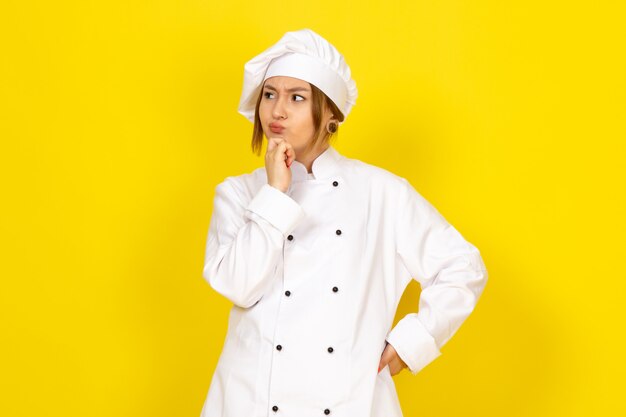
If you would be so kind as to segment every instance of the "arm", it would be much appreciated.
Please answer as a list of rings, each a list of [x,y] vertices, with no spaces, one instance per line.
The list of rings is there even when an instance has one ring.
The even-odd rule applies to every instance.
[[[408,314],[391,330],[386,339],[396,350],[401,359],[407,364],[410,371],[415,374],[440,355],[440,349],[453,335],[473,310],[484,288],[487,278],[487,271],[477,248],[465,240],[458,231],[443,218],[441,214],[412,187],[404,178],[404,184],[399,199],[401,207],[396,223],[397,255],[412,277],[418,281],[422,288],[418,312]]]
[[[253,305],[262,297],[273,278],[273,274],[282,254],[284,239],[296,226],[305,214],[301,206],[286,194],[268,184],[264,184],[252,200],[246,204],[228,179],[216,187],[213,211],[208,234],[203,272],[203,276],[214,290],[221,294],[240,307],[247,308]]]

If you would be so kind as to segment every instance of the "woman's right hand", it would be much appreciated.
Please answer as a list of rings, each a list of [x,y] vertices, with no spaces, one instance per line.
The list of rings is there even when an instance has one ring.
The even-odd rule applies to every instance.
[[[291,183],[292,174],[290,167],[296,156],[293,147],[283,138],[272,137],[268,139],[268,144],[265,158],[265,162],[268,181],[268,184],[284,192],[287,191]]]

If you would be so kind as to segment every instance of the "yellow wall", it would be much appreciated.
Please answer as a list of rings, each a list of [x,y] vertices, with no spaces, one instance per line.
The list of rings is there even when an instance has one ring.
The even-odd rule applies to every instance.
[[[624,339],[625,125],[624,7],[617,1],[488,1],[310,2],[308,10],[301,2],[157,1],[4,1],[0,4],[0,171],[1,177],[0,416],[22,416],[198,416],[225,336],[229,306],[200,276],[214,188],[224,177],[251,171],[264,162],[248,150],[252,125],[236,112],[245,62],[278,40],[284,32],[309,27],[331,41],[346,57],[358,86],[360,96],[335,145],[340,152],[403,175],[482,251],[491,278],[477,309],[436,361],[415,377],[406,371],[395,377],[405,416],[623,416]],[[395,319],[417,308],[418,286],[410,284]]]

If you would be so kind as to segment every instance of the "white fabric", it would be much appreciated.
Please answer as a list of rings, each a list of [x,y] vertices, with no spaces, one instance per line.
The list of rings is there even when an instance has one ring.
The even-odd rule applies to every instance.
[[[275,44],[250,60],[244,66],[244,81],[238,111],[253,123],[256,100],[261,91],[262,84],[265,79],[275,75],[289,76],[307,81],[320,89],[334,102],[344,115],[344,122],[355,103],[358,93],[355,82],[351,77],[351,71],[342,54],[331,44],[318,34],[310,29],[303,29],[298,31],[288,32]]]
[[[487,280],[487,271],[477,248],[465,240],[453,226],[403,178],[381,168],[340,155],[331,145],[312,162],[313,179],[309,178],[306,167],[296,160],[291,166],[293,181],[285,194],[269,185],[264,167],[247,174],[228,177],[216,187],[213,212],[208,232],[203,276],[214,290],[233,302],[225,342],[201,413],[202,417],[240,417],[261,416],[320,417],[327,408],[333,417],[401,417],[402,413],[388,365],[378,374],[377,368],[387,340],[415,374],[440,355],[440,349],[452,336],[474,308]],[[399,300],[412,277],[422,286],[419,311],[406,315],[391,329]]]

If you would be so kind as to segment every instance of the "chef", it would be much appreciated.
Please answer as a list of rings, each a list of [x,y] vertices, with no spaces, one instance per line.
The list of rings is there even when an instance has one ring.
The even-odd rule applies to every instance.
[[[264,136],[268,140],[264,166],[246,174],[227,177],[217,185],[207,240],[203,276],[213,289],[233,303],[225,340],[200,417],[322,417],[402,417],[402,413],[392,376],[406,368],[414,375],[440,355],[440,350],[473,310],[486,284],[487,272],[477,248],[467,241],[407,180],[384,169],[340,154],[330,143],[355,103],[357,90],[348,65],[335,47],[311,29],[287,32],[277,43],[246,63],[239,112],[255,124],[252,148],[259,153]],[[392,326],[399,300],[412,278],[422,287],[418,309]]]

